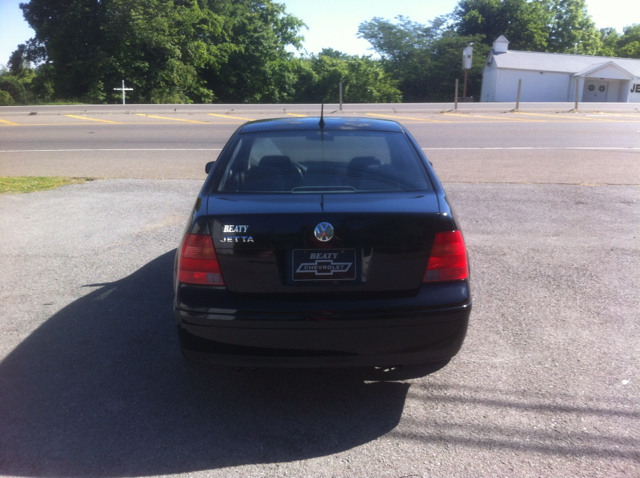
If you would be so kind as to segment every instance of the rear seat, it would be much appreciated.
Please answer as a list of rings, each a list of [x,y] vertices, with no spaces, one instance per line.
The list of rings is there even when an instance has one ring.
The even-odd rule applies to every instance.
[[[302,174],[298,167],[296,167],[288,156],[280,155],[269,155],[261,158],[259,164],[253,167],[246,172],[243,191],[249,191],[256,192],[260,191],[271,192],[287,192],[298,186],[302,185]]]

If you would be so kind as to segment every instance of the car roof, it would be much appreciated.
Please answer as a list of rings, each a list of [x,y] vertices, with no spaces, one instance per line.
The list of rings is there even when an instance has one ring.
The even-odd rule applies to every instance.
[[[295,118],[278,118],[253,121],[245,124],[239,129],[239,133],[243,134],[247,133],[264,132],[295,131],[315,131],[320,130],[320,117],[297,117]],[[400,124],[394,121],[381,119],[349,117],[324,117],[325,124],[323,129],[326,131],[371,131],[404,133],[404,130]]]

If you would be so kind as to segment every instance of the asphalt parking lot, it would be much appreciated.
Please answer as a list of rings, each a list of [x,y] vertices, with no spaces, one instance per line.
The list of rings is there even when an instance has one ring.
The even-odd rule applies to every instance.
[[[171,312],[171,275],[173,255],[201,179],[103,179],[33,194],[0,196],[0,475],[49,477],[178,476],[458,477],[539,476],[640,477],[640,207],[640,189],[634,169],[617,169],[613,164],[607,173],[620,179],[612,184],[542,181],[456,181],[454,175],[444,183],[463,228],[470,254],[474,305],[468,337],[460,354],[441,370],[415,369],[383,376],[366,370],[192,370],[180,358]],[[623,160],[637,165],[638,155]]]

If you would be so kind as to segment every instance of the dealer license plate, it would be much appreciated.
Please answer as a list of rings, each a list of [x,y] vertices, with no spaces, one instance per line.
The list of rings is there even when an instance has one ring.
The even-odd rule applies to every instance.
[[[356,251],[352,249],[316,249],[312,250],[293,250],[292,266],[292,277],[294,281],[316,281],[320,280],[337,281],[350,281],[356,279]]]

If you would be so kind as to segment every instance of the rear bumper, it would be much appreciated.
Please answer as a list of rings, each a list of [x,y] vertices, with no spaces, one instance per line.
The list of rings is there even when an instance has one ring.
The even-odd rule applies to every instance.
[[[449,359],[459,352],[466,334],[471,307],[471,301],[467,292],[465,301],[450,305],[424,304],[424,293],[412,299],[325,302],[321,304],[310,302],[283,303],[279,302],[259,303],[243,302],[238,309],[209,308],[205,311],[174,309],[182,351],[186,358],[191,361],[222,365],[261,367],[331,367],[407,365],[441,361]]]

